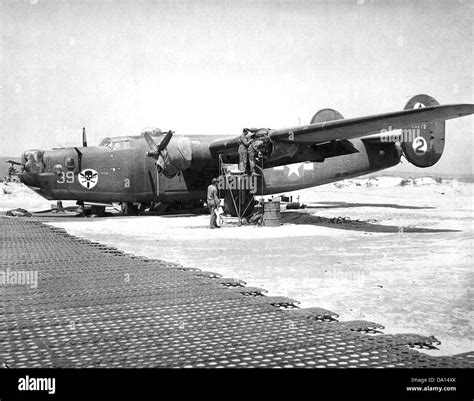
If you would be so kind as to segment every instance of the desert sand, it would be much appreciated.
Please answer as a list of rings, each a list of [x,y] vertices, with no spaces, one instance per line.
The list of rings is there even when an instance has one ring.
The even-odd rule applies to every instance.
[[[267,289],[267,295],[285,296],[300,301],[299,307],[322,307],[338,313],[342,321],[361,319],[384,324],[386,333],[413,333],[436,336],[442,343],[438,350],[424,351],[432,355],[450,355],[473,350],[472,270],[473,221],[472,184],[449,180],[441,182],[432,178],[407,179],[384,176],[349,180],[293,193],[308,208],[282,212],[282,225],[278,227],[237,226],[236,219],[227,219],[220,230],[208,230],[208,215],[115,217],[107,218],[79,218],[75,221],[54,220],[51,224],[64,228],[72,234],[112,245],[129,253],[162,259],[244,280],[247,285]],[[48,209],[51,203],[42,199],[24,187],[10,184],[6,193],[0,191],[0,210],[22,207],[31,211]]]

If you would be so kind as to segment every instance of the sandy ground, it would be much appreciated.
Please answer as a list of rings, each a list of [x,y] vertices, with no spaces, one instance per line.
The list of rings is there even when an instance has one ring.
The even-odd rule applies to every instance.
[[[356,179],[292,193],[309,206],[306,210],[282,212],[283,225],[279,227],[237,226],[235,220],[230,218],[220,230],[208,230],[208,216],[152,216],[82,219],[72,222],[58,220],[52,223],[76,235],[113,245],[127,252],[172,261],[246,281],[248,285],[266,289],[269,295],[285,296],[301,301],[300,307],[320,306],[338,313],[342,321],[360,319],[378,322],[386,327],[385,333],[414,333],[436,336],[442,343],[439,351],[426,351],[432,355],[449,355],[473,350],[472,270],[473,221],[472,184],[452,180],[441,183],[429,178],[404,181],[400,178],[380,177],[368,179]],[[5,195],[0,194],[0,211],[14,206],[40,210],[49,207],[51,202],[42,201],[31,194],[23,200],[25,193]],[[349,218],[345,223],[335,223],[332,219],[339,216]]]
[[[8,183],[2,182],[0,185],[0,211],[6,211],[15,208],[23,208],[29,211],[40,211],[49,209],[54,201],[49,201],[43,198],[22,184],[16,183]]]

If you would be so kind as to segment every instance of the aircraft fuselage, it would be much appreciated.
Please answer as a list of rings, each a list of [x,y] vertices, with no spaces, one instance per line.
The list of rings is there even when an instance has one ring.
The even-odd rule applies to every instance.
[[[25,171],[21,176],[21,181],[47,199],[54,200],[79,200],[87,202],[135,202],[139,203],[202,200],[206,199],[206,190],[212,178],[219,176],[219,154],[211,151],[209,145],[217,137],[177,136],[172,139],[182,154],[187,167],[170,179],[159,173],[153,158],[146,157],[146,153],[149,149],[143,136],[112,138],[106,146],[62,148],[41,152],[41,160],[31,160],[30,166],[26,162]],[[317,149],[299,144],[289,149],[274,149],[275,156],[265,161],[262,178],[257,179],[258,187],[255,195],[265,195],[287,192],[320,185],[366,174],[394,166],[400,162],[400,153],[392,142],[386,143],[361,139],[354,139],[339,143],[330,143]],[[227,163],[238,163],[237,155],[225,155],[221,158]],[[283,164],[286,157],[291,164]]]

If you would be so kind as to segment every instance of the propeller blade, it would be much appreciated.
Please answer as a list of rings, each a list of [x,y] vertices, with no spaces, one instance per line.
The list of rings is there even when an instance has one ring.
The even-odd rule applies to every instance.
[[[164,150],[168,145],[172,137],[174,132],[170,130],[165,136],[162,140],[158,146],[157,151],[160,152]]]
[[[143,134],[146,141],[153,152],[156,152],[158,149],[158,147],[155,142],[151,136],[148,132],[146,132]]]
[[[169,143],[174,133],[174,132],[170,130],[164,137],[158,145],[156,143],[149,133],[145,132],[143,135],[149,146],[151,150],[147,154],[148,156],[156,158],[161,154],[163,150],[165,150]]]

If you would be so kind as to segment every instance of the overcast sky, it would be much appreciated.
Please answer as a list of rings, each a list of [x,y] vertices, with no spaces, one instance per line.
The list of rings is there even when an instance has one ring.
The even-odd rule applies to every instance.
[[[96,144],[103,136],[137,134],[145,127],[156,126],[164,130],[173,129],[178,134],[212,134],[239,135],[243,126],[262,126],[276,128],[308,122],[318,109],[328,107],[337,109],[348,118],[402,109],[410,97],[419,93],[430,93],[441,103],[473,103],[473,1],[467,1],[283,1],[104,1],[0,0],[1,59],[0,64],[0,155],[17,155],[25,148],[50,148],[59,144],[80,143],[82,126],[86,126],[90,144]],[[429,172],[472,173],[472,141],[474,116],[448,122],[447,146],[442,160]]]

